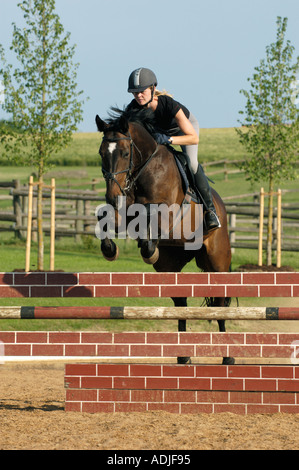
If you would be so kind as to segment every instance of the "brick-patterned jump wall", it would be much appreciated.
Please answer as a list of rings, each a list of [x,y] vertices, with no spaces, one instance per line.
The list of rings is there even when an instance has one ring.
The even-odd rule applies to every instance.
[[[83,365],[67,365],[66,380],[68,386],[66,402],[66,409],[80,411],[141,411],[160,409],[178,413],[231,411],[243,414],[257,412],[299,412],[299,381],[298,366],[235,366],[161,365],[146,364],[122,364],[126,369],[119,369],[119,364],[107,365],[110,369],[103,370],[104,365],[87,364]],[[61,273],[49,272],[45,273],[0,273],[0,297],[191,297],[299,297],[299,273]],[[141,333],[59,332],[10,332],[0,332],[1,349],[5,356],[48,356],[67,357],[71,356],[114,357],[177,357],[181,356],[287,358],[296,358],[299,335],[282,333],[264,334],[242,333]]]
[[[146,364],[67,364],[65,372],[66,402],[65,407],[66,411],[75,411],[92,413],[101,412],[141,412],[159,410],[177,413],[206,413],[229,412],[241,414],[260,413],[299,413],[299,366],[265,366],[251,365],[241,366],[208,365]]]
[[[139,273],[66,273],[56,272],[34,273],[19,273],[0,273],[0,297],[174,297],[299,297],[299,273],[280,272],[276,273]]]
[[[122,332],[118,333],[106,332],[60,332],[54,331],[44,332],[40,331],[26,332],[0,331],[0,341],[4,350],[4,356],[46,356],[69,357],[73,356],[80,357],[122,357],[141,358],[149,357],[160,358],[174,358],[182,356],[199,357],[214,357],[271,358],[282,358],[287,359],[296,358],[299,347],[299,333],[251,333],[187,332]]]

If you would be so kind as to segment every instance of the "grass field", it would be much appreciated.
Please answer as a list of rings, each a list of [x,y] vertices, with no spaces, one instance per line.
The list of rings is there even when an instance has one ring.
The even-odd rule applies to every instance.
[[[113,263],[106,262],[100,252],[100,242],[96,238],[82,237],[79,244],[70,239],[57,239],[56,246],[55,268],[60,270],[73,272],[80,271],[127,271],[153,271],[152,267],[142,262],[135,241],[117,241],[120,248],[120,259]],[[98,152],[101,137],[97,132],[86,134],[75,134],[71,145],[55,157],[56,165],[46,174],[45,181],[55,176],[57,187],[91,188],[92,179],[101,177]],[[120,321],[112,322],[70,321],[32,321],[2,320],[0,326],[2,330],[18,329],[22,330],[43,329],[125,329],[176,329],[176,322],[151,322],[137,321],[128,323]],[[244,154],[234,129],[202,129],[200,134],[199,157],[200,163],[224,159],[241,160]],[[25,242],[16,239],[10,234],[0,232],[0,272],[6,272],[25,268]],[[262,185],[267,189],[266,181],[252,187],[243,174],[229,176],[229,180],[225,182],[222,175],[213,176],[214,186],[222,197],[238,195],[258,191]],[[111,305],[111,299],[34,299],[34,305]],[[0,180],[5,181],[19,178],[22,184],[28,182],[28,178],[34,169],[20,166],[15,167],[7,165],[0,166]],[[242,264],[257,263],[257,251],[237,249],[232,258],[232,270],[236,270]],[[150,299],[136,298],[134,299],[113,299],[113,305],[158,305],[172,305],[171,299]],[[299,271],[299,254],[282,252],[282,264],[291,266]],[[217,329],[217,324],[190,322],[190,328],[201,329]],[[280,189],[298,189],[298,180],[279,184]],[[283,202],[296,202],[299,193],[290,193],[283,197]],[[49,240],[45,238],[45,270],[49,265]],[[16,299],[1,299],[1,305],[16,305]],[[37,254],[36,245],[32,244],[32,268],[33,270]],[[32,299],[17,299],[19,305],[32,305]],[[188,271],[198,271],[193,261],[183,270]],[[203,299],[191,299],[188,305],[198,305]],[[252,305],[253,299],[242,299],[242,305]],[[230,321],[230,329],[239,329],[243,327]],[[257,299],[255,305],[269,303],[264,299]],[[0,207],[7,207],[8,201],[0,201]],[[277,305],[281,299],[275,299],[276,305]],[[105,185],[102,181],[97,187]],[[0,155],[0,164],[4,162]]]
[[[199,155],[201,161],[213,161],[223,159],[231,159],[235,160],[244,158],[244,152],[242,146],[238,141],[238,137],[233,127],[221,129],[200,129]],[[98,152],[101,141],[101,135],[96,131],[91,133],[75,133],[70,144],[66,149],[61,150],[51,158],[51,162],[56,165],[73,166],[95,166],[100,165],[100,160]],[[9,163],[2,155],[0,144],[0,165],[5,166]],[[19,165],[22,166],[22,159]]]

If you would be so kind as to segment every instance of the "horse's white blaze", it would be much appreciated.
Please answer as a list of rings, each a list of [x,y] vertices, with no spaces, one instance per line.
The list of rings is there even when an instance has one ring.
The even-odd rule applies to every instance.
[[[110,143],[109,142],[108,150],[110,153],[111,155],[115,149],[117,144],[114,142]]]

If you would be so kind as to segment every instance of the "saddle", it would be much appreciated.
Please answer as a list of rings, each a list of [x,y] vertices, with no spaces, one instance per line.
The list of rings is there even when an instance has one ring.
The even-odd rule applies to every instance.
[[[181,176],[184,194],[190,198],[196,203],[202,203],[201,198],[196,189],[193,172],[191,168],[191,163],[188,155],[184,152],[178,151],[172,147],[168,149],[171,150],[174,156],[175,161],[178,169]]]

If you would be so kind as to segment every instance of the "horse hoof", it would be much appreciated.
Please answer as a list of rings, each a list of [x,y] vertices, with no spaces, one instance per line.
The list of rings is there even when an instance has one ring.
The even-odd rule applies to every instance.
[[[235,363],[235,359],[232,357],[224,357],[222,363],[224,365],[234,365]]]
[[[158,261],[159,257],[159,250],[156,246],[154,253],[153,254],[150,258],[147,258],[143,257],[143,261],[147,264],[151,264],[152,265],[156,263]]]
[[[114,261],[118,259],[119,255],[119,249],[117,245],[116,247],[116,252],[114,256],[112,257],[105,256],[104,252],[103,255],[103,257],[108,261]]]

